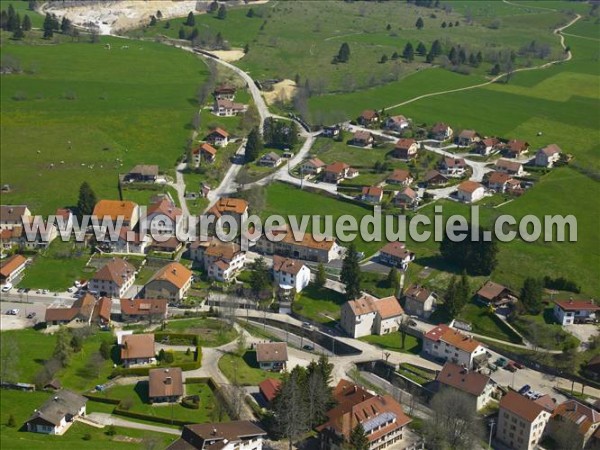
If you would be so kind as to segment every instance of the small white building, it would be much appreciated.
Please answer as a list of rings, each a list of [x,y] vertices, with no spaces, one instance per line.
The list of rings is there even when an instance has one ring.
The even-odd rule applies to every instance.
[[[343,329],[352,337],[356,338],[371,335],[382,335],[398,331],[401,318],[404,312],[398,300],[393,296],[380,299],[365,293],[360,298],[346,302],[342,305],[340,323]]]
[[[81,417],[86,415],[86,408],[87,398],[68,390],[59,390],[53,394],[42,406],[35,410],[31,417],[27,420],[26,425],[27,431],[47,434],[60,435],[64,433],[70,426],[76,417]]]
[[[473,203],[483,198],[485,194],[485,190],[484,186],[477,182],[469,180],[463,182],[458,186],[457,191],[457,196],[458,200],[468,203]]]
[[[27,260],[23,255],[15,254],[1,263],[0,270],[0,284],[5,285],[12,284],[20,275],[26,268]]]
[[[471,336],[464,335],[459,331],[451,328],[447,325],[441,324],[427,332],[423,337],[423,352],[433,357],[453,362],[470,369],[480,360],[486,359],[486,350],[481,344]]]
[[[554,308],[554,316],[560,325],[569,325],[581,323],[595,323],[597,320],[596,313],[600,310],[600,306],[596,305],[593,300],[586,301],[580,300],[571,300],[556,301]]]
[[[551,168],[560,158],[561,150],[559,146],[555,144],[551,144],[538,150],[535,156],[535,165],[538,166]]]
[[[301,292],[310,282],[311,271],[305,264],[300,261],[276,255],[273,256],[273,275],[275,283],[282,288],[287,288],[292,287],[297,292]]]

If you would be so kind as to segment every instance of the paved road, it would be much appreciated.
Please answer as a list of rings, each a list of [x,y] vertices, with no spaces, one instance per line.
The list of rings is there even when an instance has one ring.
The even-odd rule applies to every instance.
[[[183,214],[185,220],[190,216],[189,211],[185,197],[186,187],[183,175],[183,171],[187,168],[187,163],[183,162],[176,167],[176,183],[169,183],[169,185],[176,189],[178,196],[179,203]]]
[[[105,413],[94,412],[85,416],[89,419],[100,424],[107,425],[113,425],[127,428],[138,429],[163,433],[179,436],[182,434],[180,430],[171,428],[135,422],[121,418],[117,416]]]

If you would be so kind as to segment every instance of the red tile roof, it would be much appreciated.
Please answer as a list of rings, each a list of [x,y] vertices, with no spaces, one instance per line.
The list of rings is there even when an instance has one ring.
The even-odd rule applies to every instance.
[[[350,167],[348,164],[341,162],[335,162],[330,164],[325,167],[325,172],[329,172],[333,173],[338,174],[342,172]]]
[[[112,200],[100,200],[95,206],[93,212],[93,216],[96,216],[100,220],[105,217],[109,217],[112,221],[116,221],[119,216],[123,217],[123,221],[131,221],[137,209],[138,205],[135,203],[130,201]]]
[[[4,278],[8,278],[13,272],[26,263],[27,259],[21,255],[15,254],[3,262],[0,268],[0,275]]]
[[[112,281],[119,287],[123,285],[126,279],[128,279],[134,275],[135,269],[130,263],[120,258],[113,258],[93,275],[92,279],[97,280]]]
[[[149,398],[161,397],[182,396],[183,394],[183,390],[182,369],[178,367],[171,368],[158,368],[149,370]]]
[[[293,275],[298,274],[301,269],[306,265],[300,261],[289,258],[284,257],[277,255],[273,255],[273,272],[280,272]]]
[[[120,304],[121,314],[128,315],[148,315],[155,314],[164,316],[167,311],[167,299],[143,299],[137,298],[135,299],[120,299]]]
[[[259,384],[259,389],[260,391],[268,402],[272,402],[276,396],[279,389],[282,383],[279,379],[268,378],[264,380]]]
[[[501,285],[490,280],[486,282],[482,288],[478,292],[477,290],[477,295],[489,301],[493,301],[493,300],[504,292],[509,290],[505,286]]]
[[[546,410],[543,406],[528,398],[510,390],[500,401],[500,410],[506,410],[516,415],[526,421],[530,423],[536,420],[542,412]]]
[[[415,139],[407,138],[403,138],[401,139],[400,139],[396,142],[395,147],[397,149],[409,149],[413,144],[417,144]]]
[[[378,115],[377,111],[373,110],[365,110],[361,113],[361,117],[366,120],[371,120],[376,117],[378,117]]]
[[[466,352],[471,353],[482,344],[476,340],[463,334],[459,331],[451,328],[447,325],[441,324],[432,329],[424,335],[424,338],[437,342],[442,341]]]
[[[168,264],[156,272],[153,276],[149,282],[160,280],[169,282],[177,288],[182,289],[192,276],[192,272],[180,263],[176,262],[173,262]]]
[[[260,343],[256,345],[256,356],[258,362],[279,362],[288,360],[287,345],[285,342],[273,342],[271,343]]]
[[[348,303],[353,312],[357,316],[376,312],[384,319],[400,316],[405,313],[397,299],[393,296],[386,297],[380,299],[369,294],[364,294],[356,300],[349,300]]]
[[[393,242],[389,242],[380,249],[380,253],[383,253],[398,258],[405,258],[411,255],[411,253],[406,247],[405,243],[397,241]]]
[[[600,310],[600,306],[595,304],[593,300],[586,301],[582,300],[558,300],[554,302],[560,308],[566,311],[574,311],[581,310],[596,311]]]
[[[561,153],[562,151],[558,145],[554,144],[551,144],[547,146],[540,149],[540,150],[548,156],[551,156],[557,153]]]
[[[222,129],[218,127],[214,129],[209,132],[208,136],[215,134],[221,135],[219,136],[226,138],[229,136],[229,133]]]
[[[397,182],[404,182],[410,178],[411,178],[410,172],[406,170],[400,169],[395,169],[387,178],[386,180],[390,181],[389,180]]]
[[[155,358],[155,347],[154,334],[133,334],[123,336],[122,341],[121,356],[121,360],[141,358]]]
[[[484,391],[490,381],[489,377],[478,372],[464,368],[456,364],[449,362],[447,362],[443,367],[436,379],[439,382],[444,385],[449,386],[475,396],[480,396]]]
[[[458,190],[461,191],[469,193],[473,193],[474,192],[478,189],[484,187],[479,183],[474,181],[468,180],[463,182],[458,186]]]
[[[376,197],[380,197],[383,195],[383,191],[384,190],[379,187],[373,186],[366,186],[362,188],[362,194],[363,196]]]

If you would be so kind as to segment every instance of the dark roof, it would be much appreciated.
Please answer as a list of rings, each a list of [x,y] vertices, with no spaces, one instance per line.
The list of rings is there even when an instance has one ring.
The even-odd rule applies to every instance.
[[[21,223],[22,217],[28,208],[26,205],[0,205],[0,222],[12,222]]]
[[[28,422],[39,418],[51,424],[58,425],[67,414],[76,415],[79,411],[87,402],[87,398],[68,390],[60,390],[52,395],[28,420]]]
[[[130,170],[129,174],[132,174],[144,176],[157,176],[159,171],[159,169],[158,165],[136,165]]]
[[[432,294],[432,292],[426,288],[419,285],[412,284],[406,291],[404,296],[409,297],[413,300],[415,300],[421,303],[425,303]]]
[[[185,425],[183,429],[181,438],[176,441],[167,448],[169,450],[185,450],[192,449],[215,450],[221,449],[225,446],[225,442],[234,443],[246,439],[250,439],[261,436],[265,436],[267,433],[255,424],[249,421],[244,420],[242,421],[237,421],[218,423],[212,423]]]

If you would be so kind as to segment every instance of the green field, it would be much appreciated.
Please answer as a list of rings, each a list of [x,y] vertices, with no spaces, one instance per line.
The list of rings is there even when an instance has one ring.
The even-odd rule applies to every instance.
[[[472,325],[472,331],[475,333],[484,335],[493,338],[507,341],[515,343],[522,344],[521,338],[515,333],[509,330],[508,327],[504,327],[499,324],[500,319],[493,317],[491,312],[486,307],[473,303],[468,303],[464,308],[460,314],[458,319],[462,319],[468,322]]]
[[[326,288],[318,289],[315,285],[311,283],[298,294],[292,305],[295,313],[317,322],[327,324],[339,319],[340,315],[340,307],[346,300],[343,294]]]
[[[421,350],[422,341],[411,335],[407,334],[405,338],[405,344],[402,348],[402,340],[399,332],[382,335],[374,335],[361,337],[360,340],[379,346],[383,349],[388,350],[406,353],[419,354]]]
[[[281,379],[282,373],[264,371],[260,369],[256,360],[256,351],[248,351],[241,357],[231,353],[223,355],[219,360],[218,366],[222,373],[233,383],[238,383],[243,386],[255,386],[267,378],[272,378]]]
[[[199,347],[217,347],[232,341],[237,337],[237,333],[235,329],[221,320],[206,318],[195,318],[191,319],[181,319],[168,321],[165,331],[168,332],[197,334],[199,338]]]
[[[186,139],[191,135],[190,123],[196,108],[195,92],[206,77],[207,69],[204,63],[193,55],[151,42],[128,43],[130,48],[122,49],[123,40],[102,36],[102,43],[94,45],[85,40],[51,45],[40,39],[33,45],[24,45],[2,38],[2,56],[10,55],[19,60],[25,72],[15,75],[3,75],[1,96],[2,114],[2,150],[0,176],[2,184],[10,184],[12,191],[3,195],[3,203],[27,203],[34,214],[49,214],[57,208],[76,204],[79,186],[82,181],[89,181],[99,198],[118,198],[117,175],[140,163],[158,164],[161,170],[170,171],[185,150]],[[103,45],[111,43],[110,51]]]

